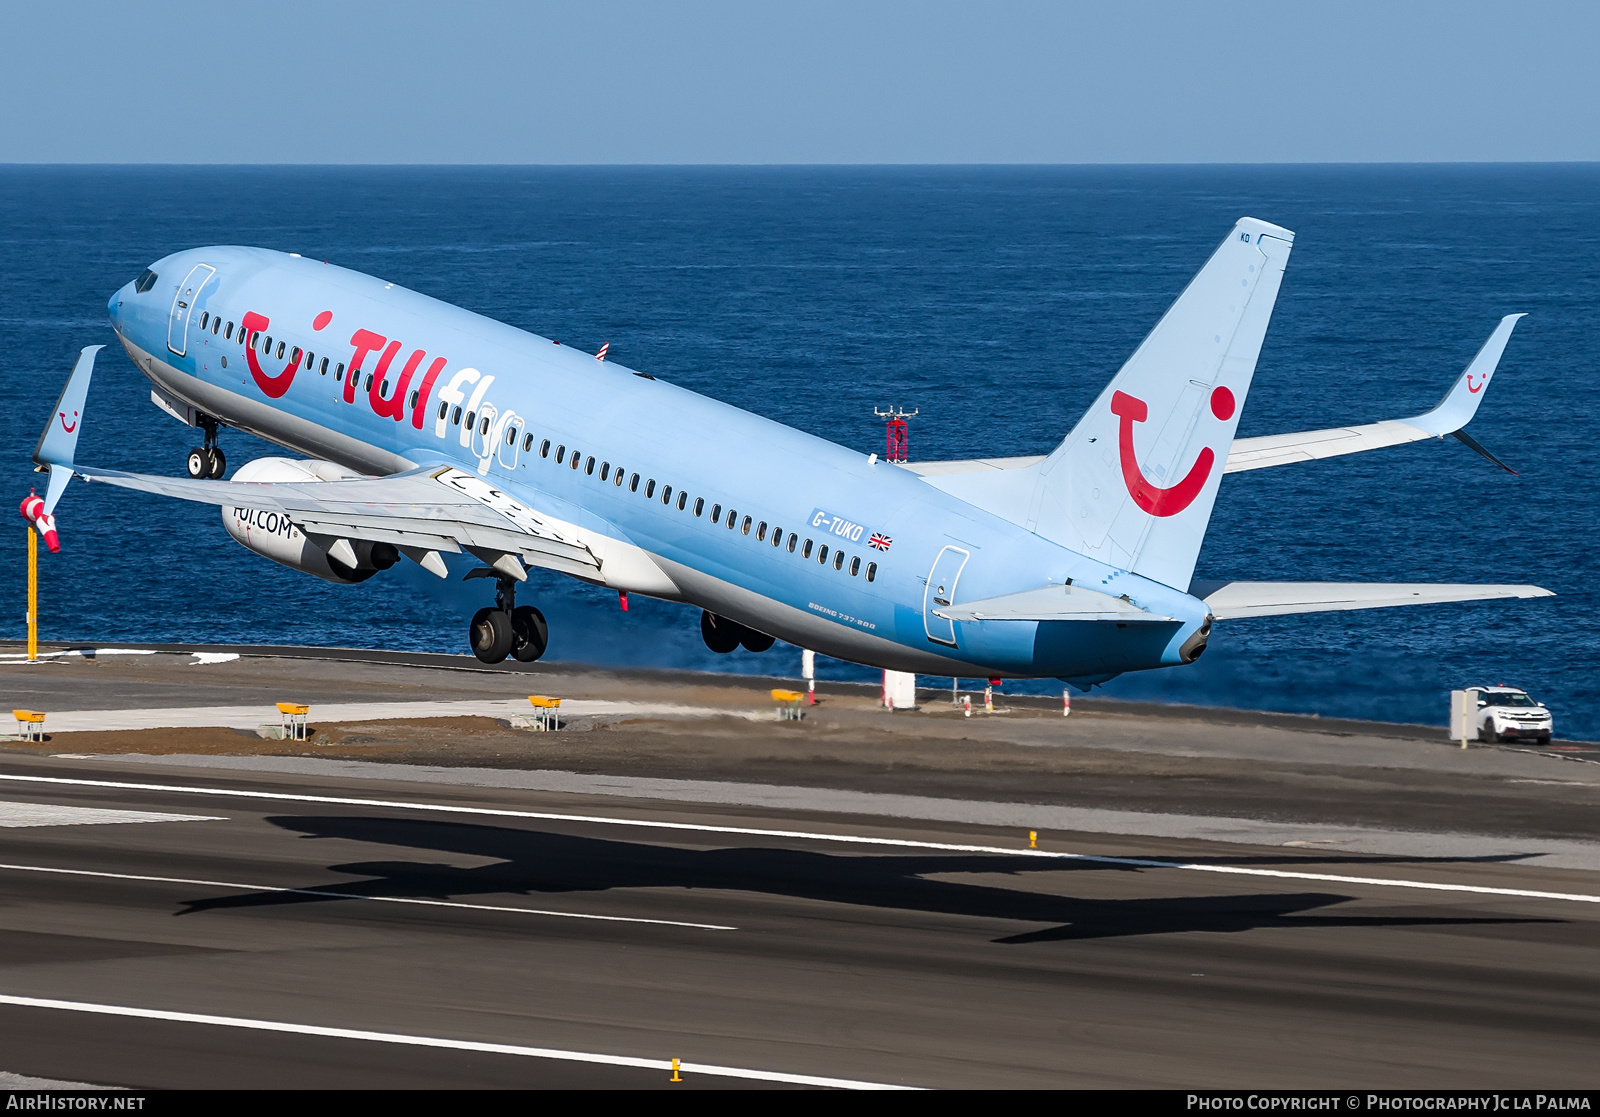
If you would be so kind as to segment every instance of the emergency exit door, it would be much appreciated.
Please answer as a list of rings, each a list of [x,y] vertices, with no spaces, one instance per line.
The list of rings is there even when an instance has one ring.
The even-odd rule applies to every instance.
[[[957,583],[970,554],[967,550],[954,546],[944,546],[930,571],[925,592],[924,616],[926,634],[929,640],[952,647],[956,646],[954,622],[944,617],[936,616],[934,609],[945,609],[954,602]]]

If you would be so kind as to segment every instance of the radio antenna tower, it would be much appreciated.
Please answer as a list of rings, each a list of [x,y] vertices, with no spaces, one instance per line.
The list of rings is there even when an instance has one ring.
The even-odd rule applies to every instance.
[[[903,408],[893,407],[881,410],[875,407],[874,415],[886,421],[886,447],[885,460],[892,463],[902,463],[908,461],[908,420],[916,416],[920,409],[914,409],[907,413]]]

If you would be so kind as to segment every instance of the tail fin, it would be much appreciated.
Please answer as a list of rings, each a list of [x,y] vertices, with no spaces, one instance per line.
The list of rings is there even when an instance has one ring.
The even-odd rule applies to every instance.
[[[1242,218],[1060,446],[1041,463],[1026,523],[1031,530],[1073,549],[1179,589],[1189,585],[1293,240],[1293,232],[1258,220]]]

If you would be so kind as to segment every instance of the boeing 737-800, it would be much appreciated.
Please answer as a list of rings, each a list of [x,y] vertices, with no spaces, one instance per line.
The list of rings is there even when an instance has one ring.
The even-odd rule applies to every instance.
[[[1436,409],[1401,421],[1244,440],[1234,438],[1294,237],[1288,229],[1241,219],[1061,444],[1045,457],[900,464],[855,451],[370,276],[282,252],[242,247],[203,247],[165,256],[109,299],[115,336],[151,382],[154,403],[205,434],[184,478],[129,474],[74,461],[97,345],[84,349],[34,454],[50,478],[42,512],[52,514],[71,476],[220,506],[225,528],[243,545],[277,562],[334,582],[358,583],[404,559],[445,578],[444,554],[470,553],[499,591],[470,624],[470,647],[482,661],[538,659],[547,644],[544,617],[514,596],[529,566],[549,568],[607,588],[696,605],[711,648],[764,650],[777,639],[867,666],[952,677],[1057,677],[1085,687],[1128,671],[1191,663],[1203,652],[1216,619],[1546,594],[1535,586],[1195,582],[1193,569],[1224,474],[1455,434],[1471,419],[1520,315],[1505,317]],[[305,457],[256,459],[224,481],[218,428],[241,428]]]

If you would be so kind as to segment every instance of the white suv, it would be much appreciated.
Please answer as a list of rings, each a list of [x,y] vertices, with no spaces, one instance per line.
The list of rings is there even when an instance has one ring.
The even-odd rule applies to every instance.
[[[1536,740],[1544,745],[1550,742],[1552,734],[1552,716],[1543,703],[1535,702],[1525,691],[1518,688],[1496,686],[1467,688],[1476,693],[1478,713],[1479,739],[1493,742]]]

